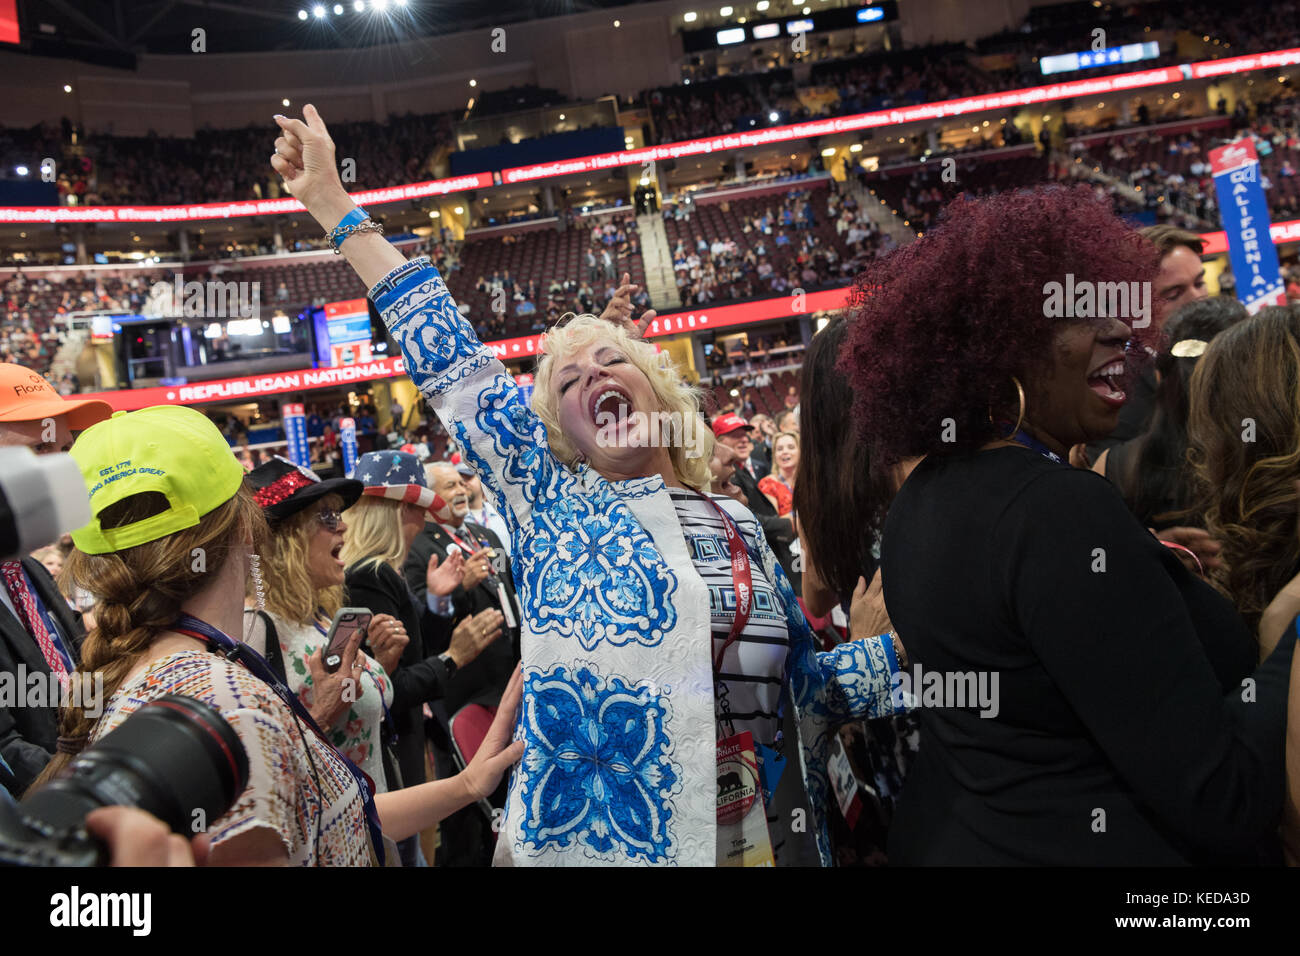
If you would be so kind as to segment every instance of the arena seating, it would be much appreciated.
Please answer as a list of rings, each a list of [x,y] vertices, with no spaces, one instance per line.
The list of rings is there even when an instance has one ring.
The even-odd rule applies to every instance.
[[[719,256],[699,252],[701,260],[711,261],[716,270],[716,284],[708,284],[712,297],[706,301],[723,302],[747,297],[773,294],[772,282],[779,278],[788,281],[788,288],[810,286],[801,272],[809,264],[817,274],[815,285],[831,284],[844,278],[841,265],[851,261],[860,250],[852,248],[837,231],[826,206],[830,191],[827,180],[814,181],[814,188],[794,187],[780,194],[723,201],[695,201],[688,218],[665,215],[664,223],[671,249],[683,248],[688,256],[696,251],[700,238],[711,244],[716,240],[735,242],[735,254]],[[797,206],[806,201],[811,208],[815,223],[810,229],[782,225],[783,212],[789,211],[798,223]],[[772,267],[771,280],[760,279],[747,257],[760,263],[765,259]],[[816,236],[817,247],[804,263],[799,261],[807,236]],[[756,221],[767,214],[773,217],[770,235],[755,227]],[[687,277],[683,289],[685,302],[693,300],[690,291],[694,283]],[[777,245],[777,238],[782,234],[791,241],[786,245]],[[744,276],[729,278],[738,267]],[[678,259],[678,277],[686,276]]]
[[[573,294],[551,306],[547,290],[553,280],[572,283],[576,288],[590,281],[584,255],[589,248],[598,252],[608,247],[614,259],[616,279],[629,272],[633,282],[645,287],[645,265],[640,251],[617,255],[618,244],[593,243],[592,226],[612,224],[631,237],[636,233],[635,217],[629,212],[578,217],[571,228],[556,232],[555,222],[542,222],[532,229],[492,230],[492,234],[476,238],[471,235],[460,249],[460,267],[448,275],[448,286],[460,305],[469,307],[470,318],[492,338],[524,336],[536,330],[534,324],[548,322],[574,307]],[[490,281],[494,274],[527,283],[530,279],[536,282],[538,299],[531,300],[538,311],[532,315],[515,315],[513,294],[507,294],[507,315],[494,316],[492,291],[478,287],[479,278]],[[593,304],[603,307],[609,282],[602,274],[598,281],[589,283],[594,295]]]

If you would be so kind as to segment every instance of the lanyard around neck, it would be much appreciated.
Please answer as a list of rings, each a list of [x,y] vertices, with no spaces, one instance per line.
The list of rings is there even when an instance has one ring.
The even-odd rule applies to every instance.
[[[727,649],[738,640],[750,617],[752,600],[752,571],[747,549],[735,521],[709,496],[695,489],[691,489],[717,512],[723,524],[729,548],[735,598],[735,614],[729,634],[723,645],[715,654],[713,664],[715,676],[720,672],[723,657]]]
[[[369,777],[330,742],[298,697],[281,682],[265,659],[249,646],[235,640],[216,627],[188,614],[183,614],[167,629],[186,635],[207,645],[209,651],[239,663],[269,686],[285,703],[299,719],[311,729],[326,747],[342,761],[357,782],[363,801],[373,847],[382,866],[385,854],[381,828],[374,800],[374,784]],[[319,797],[323,802],[324,796],[322,792]]]
[[[1062,458],[1039,440],[1022,429],[1018,429],[1009,440],[1025,447],[1058,464],[1064,463]]]

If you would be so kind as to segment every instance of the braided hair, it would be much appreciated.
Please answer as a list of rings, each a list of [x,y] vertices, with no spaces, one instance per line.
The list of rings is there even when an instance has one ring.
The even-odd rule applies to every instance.
[[[231,558],[252,545],[256,550],[266,539],[266,522],[245,482],[232,498],[203,516],[195,526],[140,545],[104,554],[88,554],[74,549],[64,570],[67,578],[96,597],[95,624],[82,645],[79,666],[71,680],[82,681],[84,675],[102,675],[105,699],[111,697],[146,653],[156,637],[177,620],[186,601],[206,586]],[[37,787],[56,775],[85,745],[98,719],[86,714],[86,702],[73,697],[60,710],[58,752],[32,786]],[[102,528],[125,526],[163,512],[170,506],[166,498],[155,491],[131,496],[103,510],[99,516]]]

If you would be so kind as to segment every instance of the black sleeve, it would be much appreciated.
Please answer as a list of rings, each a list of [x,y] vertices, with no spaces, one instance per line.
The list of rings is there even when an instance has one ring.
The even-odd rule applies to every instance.
[[[775,515],[768,516],[758,516],[761,525],[768,540],[774,547],[777,543],[787,546],[793,542],[796,536],[793,529],[793,524],[789,518]]]
[[[403,574],[411,591],[419,601],[426,602],[427,594],[427,574],[428,566],[433,550],[433,544],[428,535],[422,532],[413,541],[403,568]],[[426,607],[426,604],[422,603],[420,607]]]
[[[0,708],[0,756],[12,771],[12,777],[0,771],[5,786],[16,799],[20,799],[26,790],[54,756],[42,747],[25,739],[21,736],[15,721],[7,708]]]
[[[362,568],[349,568],[345,580],[345,603],[347,607],[368,608],[373,615],[386,614],[401,620],[408,618],[410,613],[409,600],[402,600],[405,596],[384,576],[380,567],[371,565]]]
[[[368,567],[364,569],[349,569],[346,578],[346,601],[348,606],[369,608],[373,614],[389,614],[404,622],[410,640],[394,673],[390,675],[393,682],[393,701],[390,709],[397,711],[444,697],[449,676],[445,664],[435,656],[426,657],[419,621],[400,575],[390,569]]]
[[[394,712],[424,703],[438,700],[445,696],[449,679],[446,664],[436,657],[418,657],[408,665],[406,654],[393,675],[393,700],[391,708]]]
[[[430,611],[428,607],[427,568],[436,547],[430,536],[422,532],[414,540],[403,568],[403,575],[407,586],[417,601],[416,608],[420,637],[425,655],[435,655],[446,651],[449,645],[454,621],[462,616],[459,612],[460,605],[453,603],[456,613],[453,618],[445,618]],[[463,588],[453,593],[453,602],[458,594],[463,597]]]
[[[1261,838],[1278,823],[1284,791],[1284,744],[1293,632],[1253,675],[1253,688],[1238,688],[1224,696],[1179,592],[1162,566],[1162,548],[1133,518],[1114,489],[1095,473],[1061,467],[1029,482],[1001,517],[990,548],[992,583],[1012,620],[1120,776],[1155,815],[1194,846],[1214,852],[1236,852]]]
[[[429,647],[437,647],[440,651],[445,650],[450,638],[451,628],[445,625],[451,623],[427,610],[427,573],[429,563],[437,548],[429,535],[421,533],[414,541],[403,566],[403,571],[407,584],[419,603],[423,638]],[[457,622],[464,617],[475,612],[474,603],[463,587],[458,586],[451,596],[454,610],[452,622]]]

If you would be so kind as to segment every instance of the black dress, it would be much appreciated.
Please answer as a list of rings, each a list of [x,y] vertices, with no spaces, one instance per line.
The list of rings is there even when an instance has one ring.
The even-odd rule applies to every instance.
[[[1254,676],[1254,701],[1244,702],[1241,682],[1254,667],[1253,641],[1231,605],[1191,574],[1134,519],[1113,487],[1097,474],[1055,463],[1025,448],[1005,448],[923,461],[907,479],[890,509],[883,535],[882,565],[886,604],[914,669],[997,673],[998,713],[990,719],[971,709],[920,708],[923,743],[900,800],[890,839],[891,864],[1169,864],[1252,860],[1278,823],[1283,798],[1286,707],[1294,629]]]
[[[367,608],[374,614],[388,614],[400,620],[410,639],[391,678],[393,685],[391,712],[398,739],[396,750],[402,785],[408,787],[425,782],[423,703],[441,698],[445,694],[449,681],[446,665],[428,652],[421,637],[422,616],[403,576],[386,564],[359,563],[345,569],[345,606]],[[391,789],[394,780],[390,769],[386,766]],[[374,656],[367,643],[363,648]]]

